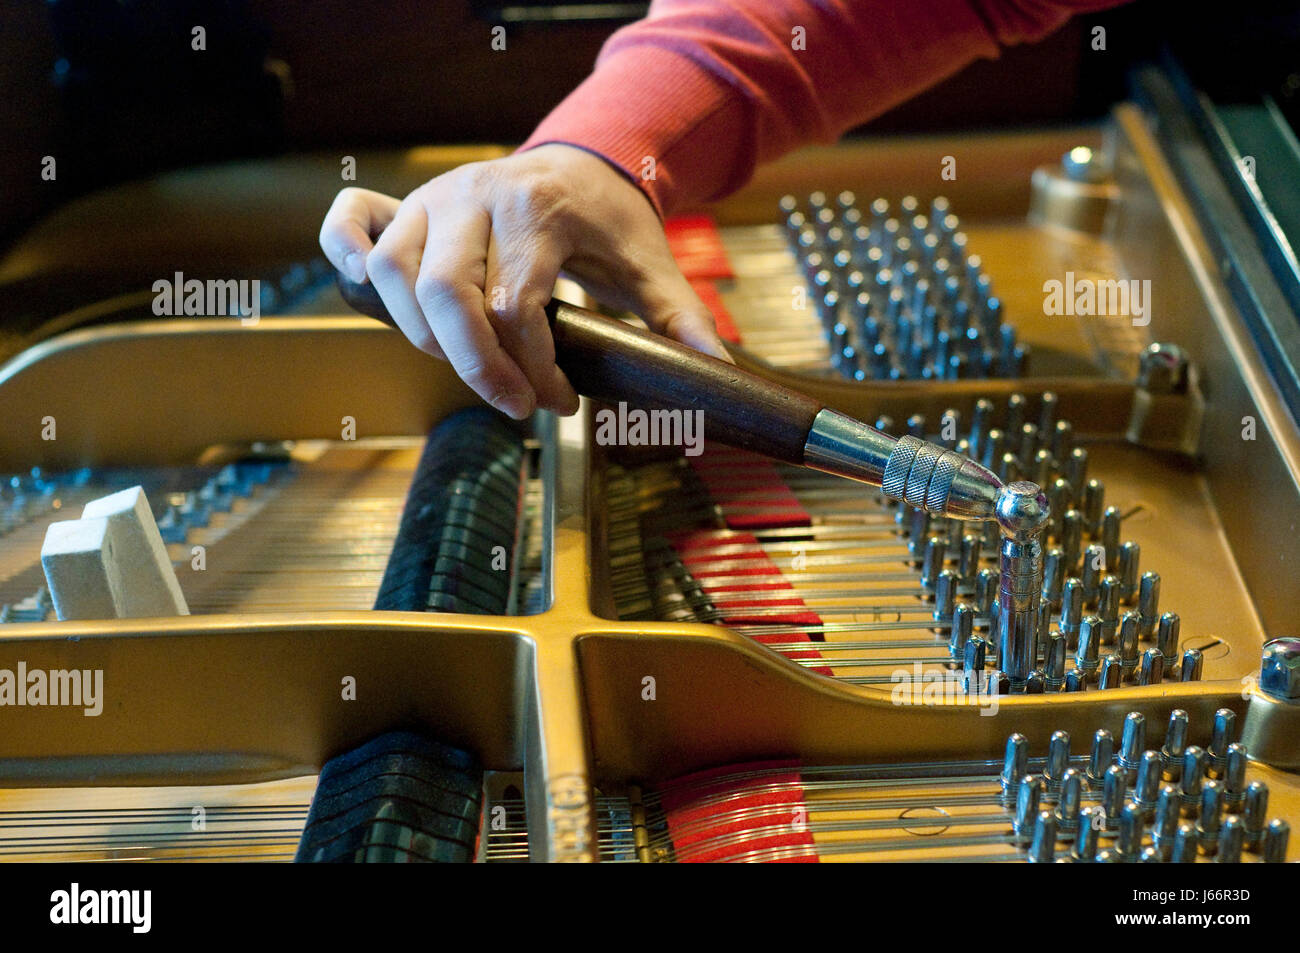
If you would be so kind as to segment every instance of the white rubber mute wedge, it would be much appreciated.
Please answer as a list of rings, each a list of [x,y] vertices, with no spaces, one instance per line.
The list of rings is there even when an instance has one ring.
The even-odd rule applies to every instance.
[[[81,519],[54,523],[48,528],[42,551],[42,564],[57,616],[61,620],[173,616],[189,614],[187,604],[143,490],[138,486],[87,503]]]

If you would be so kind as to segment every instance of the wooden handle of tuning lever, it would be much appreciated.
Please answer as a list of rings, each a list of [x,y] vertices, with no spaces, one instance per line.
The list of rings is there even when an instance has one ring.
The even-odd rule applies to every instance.
[[[553,298],[546,310],[556,345],[557,363],[580,394],[613,403],[625,401],[629,408],[703,410],[705,433],[709,438],[748,449],[787,462],[802,464],[809,430],[823,406],[811,398],[664,337]],[[339,286],[344,299],[355,309],[392,326],[397,326],[371,283],[359,285],[340,276]]]

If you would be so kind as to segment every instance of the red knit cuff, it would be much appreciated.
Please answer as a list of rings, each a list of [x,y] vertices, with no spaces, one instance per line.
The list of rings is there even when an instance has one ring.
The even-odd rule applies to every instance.
[[[666,50],[646,46],[629,48],[602,59],[596,71],[550,113],[518,151],[524,151],[549,142],[574,145],[599,155],[624,172],[648,197],[663,218],[684,206],[721,196],[741,186],[753,172],[755,145],[744,118],[749,107],[741,94],[688,58]]]

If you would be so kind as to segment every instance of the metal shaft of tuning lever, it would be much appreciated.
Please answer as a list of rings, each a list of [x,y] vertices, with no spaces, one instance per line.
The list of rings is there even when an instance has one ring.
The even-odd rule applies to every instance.
[[[1013,692],[1022,686],[1036,664],[1036,639],[1038,624],[1038,608],[1043,582],[1043,556],[1041,536],[1049,518],[1047,498],[1036,484],[1017,482],[1005,486],[999,494],[996,505],[996,517],[1003,537],[1001,546],[997,625],[999,644],[999,666],[1008,675]]]
[[[688,408],[703,411],[712,438],[786,462],[847,477],[880,488],[885,496],[945,517],[970,520],[991,519],[1002,482],[989,470],[965,456],[910,435],[897,438],[819,404],[817,400],[650,332],[554,299],[546,306],[558,364],[578,393],[609,402],[623,401],[646,407]],[[340,277],[339,286],[344,299],[356,310],[396,326],[372,284],[358,285]]]

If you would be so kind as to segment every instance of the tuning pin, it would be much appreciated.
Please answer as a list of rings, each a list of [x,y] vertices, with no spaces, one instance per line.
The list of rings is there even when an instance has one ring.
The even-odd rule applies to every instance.
[[[1176,782],[1181,776],[1189,723],[1188,713],[1181,709],[1175,709],[1170,714],[1164,744],[1161,750],[1163,765],[1163,779]]]
[[[1274,819],[1269,824],[1265,833],[1262,860],[1267,863],[1285,863],[1289,839],[1289,824],[1283,819]]]
[[[1245,830],[1245,846],[1247,850],[1258,851],[1263,842],[1267,817],[1269,792],[1267,785],[1257,780],[1247,786],[1242,813]]]
[[[1091,863],[1096,859],[1098,842],[1102,825],[1102,817],[1101,808],[1094,806],[1090,806],[1082,809],[1080,813],[1079,832],[1075,840],[1071,855],[1076,862]]]
[[[949,656],[954,664],[960,665],[964,662],[966,645],[972,634],[975,613],[973,607],[965,603],[959,603],[954,608],[952,614],[952,622],[949,637]]]
[[[1077,649],[1075,655],[1075,668],[1085,683],[1094,682],[1100,665],[1099,651],[1101,628],[1102,624],[1100,618],[1093,616],[1088,616],[1080,623]]]
[[[1118,574],[1121,580],[1121,599],[1124,604],[1132,605],[1138,597],[1139,577],[1140,546],[1136,542],[1126,541],[1119,548],[1119,565]]]
[[[1121,622],[1118,643],[1119,654],[1122,667],[1122,678],[1126,681],[1132,681],[1135,676],[1138,664],[1138,619],[1135,613],[1126,612]]]
[[[1118,764],[1128,772],[1128,779],[1132,780],[1137,770],[1142,753],[1145,749],[1145,739],[1146,717],[1140,712],[1133,711],[1126,716],[1123,727]]]
[[[1070,747],[1070,738],[1067,732],[1059,730],[1053,733],[1049,742],[1049,751],[1044,770],[1044,778],[1046,786],[1049,791],[1055,791],[1059,786],[1065,772],[1069,765]]]
[[[1116,654],[1109,654],[1102,660],[1098,682],[1098,688],[1103,690],[1119,688],[1122,684],[1122,663],[1120,657]]]
[[[979,695],[982,690],[982,681],[988,643],[982,638],[976,636],[968,639],[965,645],[963,663],[963,691],[967,694]]]
[[[1189,823],[1183,823],[1178,826],[1170,859],[1172,863],[1195,863],[1197,855],[1197,833],[1195,827]]]
[[[1035,775],[1027,775],[1020,778],[1017,791],[1013,830],[1015,840],[1022,845],[1027,845],[1032,837],[1035,820],[1038,815],[1043,795],[1043,779]]]
[[[1215,713],[1212,736],[1207,752],[1210,760],[1207,769],[1207,777],[1216,778],[1224,777],[1229,749],[1235,736],[1236,726],[1236,714],[1232,709],[1220,708]]]
[[[1087,481],[1082,491],[1082,503],[1080,509],[1084,517],[1084,527],[1089,535],[1094,537],[1099,535],[1103,515],[1104,501],[1104,485],[1102,481],[1095,479]]]
[[[1200,802],[1200,810],[1197,825],[1197,834],[1201,849],[1204,853],[1212,854],[1216,853],[1223,816],[1223,789],[1219,780],[1206,780],[1202,786]]]
[[[1086,776],[1090,787],[1097,788],[1102,784],[1106,772],[1111,765],[1114,754],[1114,740],[1111,732],[1105,729],[1098,729],[1094,734]]]
[[[1205,768],[1207,761],[1207,754],[1200,746],[1192,745],[1185,750],[1184,759],[1180,782],[1180,793],[1183,804],[1183,812],[1186,817],[1198,807],[1205,778]]]
[[[1133,795],[1134,804],[1138,805],[1143,812],[1144,818],[1149,818],[1154,810],[1161,785],[1161,774],[1162,762],[1160,753],[1154,750],[1146,750],[1140,755]]]
[[[1004,765],[1000,779],[1004,799],[1010,800],[1017,792],[1020,780],[1027,775],[1028,756],[1028,740],[1022,733],[1016,732],[1009,735],[1005,746]]]
[[[1153,845],[1164,860],[1168,860],[1172,852],[1179,822],[1180,812],[1180,801],[1177,790],[1172,784],[1165,784],[1160,787],[1152,822],[1152,833]]]
[[[1159,615],[1160,575],[1154,572],[1146,572],[1141,576],[1138,601],[1138,611],[1141,619],[1140,632],[1140,638],[1145,641],[1153,638]]]
[[[1057,834],[1057,819],[1055,813],[1050,810],[1040,810],[1035,822],[1032,840],[1027,856],[1028,863],[1053,863],[1055,859],[1054,853]]]
[[[1124,802],[1127,784],[1125,770],[1119,765],[1111,765],[1106,771],[1103,778],[1101,801],[1101,806],[1104,812],[1104,821],[1107,829],[1113,830]]]
[[[1140,670],[1138,677],[1138,684],[1143,686],[1159,684],[1163,678],[1164,659],[1158,649],[1152,648],[1142,654]]]
[[[1178,649],[1180,634],[1180,618],[1176,613],[1166,612],[1160,618],[1158,626],[1156,646],[1161,652],[1164,659],[1164,667],[1169,676],[1176,679],[1179,677],[1179,662]]]

